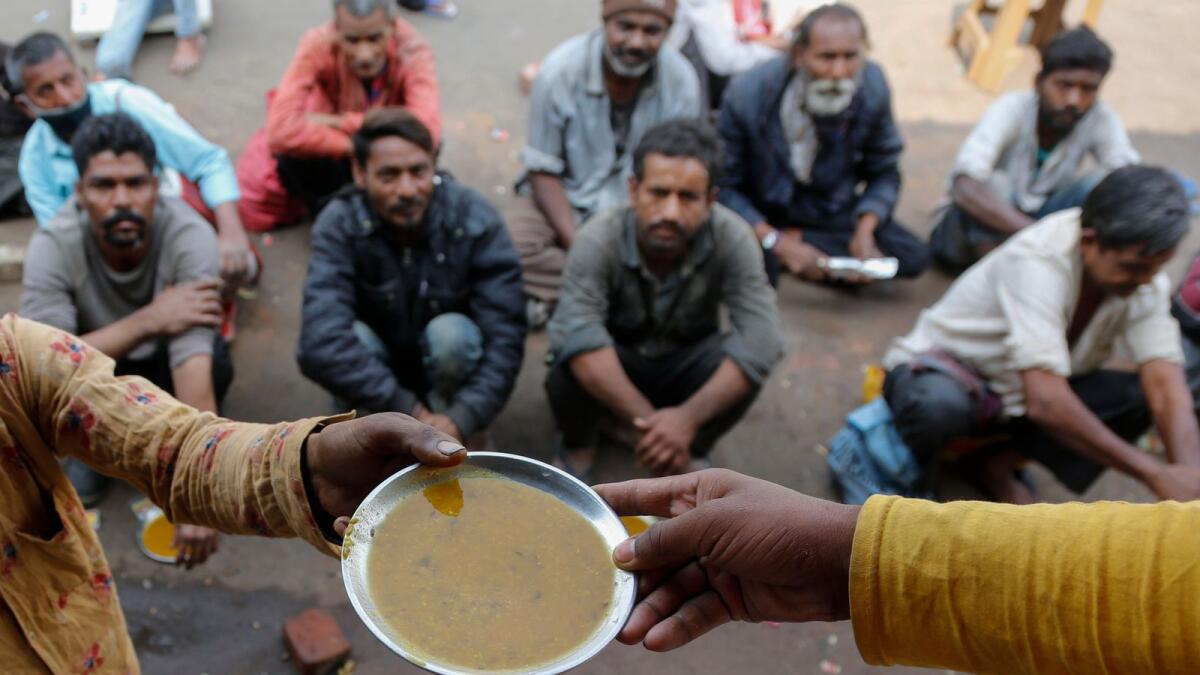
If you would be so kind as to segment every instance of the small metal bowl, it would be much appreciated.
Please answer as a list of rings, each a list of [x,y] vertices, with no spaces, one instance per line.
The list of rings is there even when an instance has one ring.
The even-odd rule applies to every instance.
[[[494,452],[471,453],[463,464],[449,469],[434,469],[414,465],[395,474],[383,482],[365,499],[356,512],[342,548],[342,575],[347,593],[359,617],[379,640],[397,654],[420,668],[442,675],[495,675],[518,672],[533,675],[554,675],[576,667],[593,657],[614,639],[631,614],[636,596],[636,581],[634,575],[615,568],[612,600],[608,614],[592,636],[574,650],[553,662],[538,666],[535,670],[506,671],[502,670],[473,670],[429,661],[411,650],[378,613],[369,591],[368,576],[368,560],[375,528],[389,515],[400,501],[434,484],[453,479],[496,475],[546,492],[562,501],[594,526],[610,549],[628,537],[624,526],[609,506],[587,485],[555,467],[526,457]]]

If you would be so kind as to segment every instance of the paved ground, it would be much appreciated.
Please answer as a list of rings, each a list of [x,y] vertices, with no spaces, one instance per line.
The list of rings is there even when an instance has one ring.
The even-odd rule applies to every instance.
[[[149,562],[133,549],[132,490],[121,490],[105,502],[102,532],[146,673],[286,673],[279,633],[283,618],[312,605],[330,608],[350,635],[362,673],[412,672],[382,649],[354,617],[342,591],[337,565],[295,542],[226,537],[221,554],[203,569],[186,573]],[[940,295],[948,280],[933,274],[917,282],[850,295],[786,283],[780,295],[790,354],[746,420],[716,451],[716,463],[817,495],[830,496],[827,472],[813,446],[827,439],[860,397],[860,366],[879,357],[892,337],[908,329],[917,312]],[[459,0],[465,12],[456,23],[414,19],[438,52],[448,138],[443,164],[504,207],[524,133],[525,103],[514,87],[516,70],[571,34],[591,28],[597,22],[597,0]],[[955,7],[953,0],[860,1],[872,28],[876,56],[888,68],[909,149],[904,158],[906,185],[898,216],[925,233],[929,212],[940,195],[944,171],[972,122],[994,97],[962,81],[959,63],[944,43]],[[166,75],[170,39],[150,39],[137,66],[138,79],[159,91],[211,138],[238,152],[263,118],[263,93],[278,79],[302,30],[328,18],[325,0],[292,0],[286,3],[216,1],[217,18],[205,67],[186,82]],[[1101,29],[1118,51],[1117,68],[1104,94],[1126,119],[1145,158],[1200,177],[1200,119],[1192,115],[1200,96],[1181,86],[1200,77],[1200,63],[1191,54],[1188,29],[1200,16],[1200,6],[1188,0],[1159,0],[1152,4],[1115,0],[1106,4]],[[308,229],[302,226],[261,241],[268,271],[257,298],[245,304],[235,355],[239,374],[227,402],[227,414],[243,420],[268,421],[330,412],[329,396],[301,377],[291,357],[297,331],[300,288],[307,259]],[[794,627],[740,626],[723,628],[698,644],[665,657],[615,645],[579,672],[726,673],[820,672],[823,659],[850,673],[873,672],[858,658],[850,629],[845,624]],[[553,426],[541,388],[546,340],[540,335],[529,338],[527,359],[516,393],[495,429],[497,445],[507,451],[548,458]],[[66,30],[66,0],[22,0],[0,4],[0,39],[13,40],[38,27]],[[1147,499],[1149,494],[1128,479],[1107,475],[1085,498]],[[627,455],[615,449],[605,453],[598,474],[604,480],[635,476]],[[33,225],[17,221],[0,227],[0,242],[24,242]],[[1025,87],[1035,70],[1032,56],[1005,83],[1007,89]],[[19,288],[0,285],[0,310],[15,309]],[[1048,499],[1067,498],[1040,472],[1037,481]],[[511,131],[509,142],[491,141],[493,128]],[[33,18],[44,9],[50,14],[42,25]]]

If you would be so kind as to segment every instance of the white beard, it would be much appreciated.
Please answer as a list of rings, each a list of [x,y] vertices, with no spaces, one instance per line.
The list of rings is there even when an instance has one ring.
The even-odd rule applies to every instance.
[[[649,59],[644,63],[640,65],[631,67],[625,64],[614,54],[609,46],[605,44],[604,51],[604,56],[605,60],[614,73],[620,77],[629,78],[641,78],[648,72],[654,63],[654,58]]]
[[[807,112],[811,115],[818,117],[830,117],[838,115],[846,110],[852,102],[857,92],[857,82],[849,77],[835,80],[820,80],[810,82],[806,88],[804,105]]]

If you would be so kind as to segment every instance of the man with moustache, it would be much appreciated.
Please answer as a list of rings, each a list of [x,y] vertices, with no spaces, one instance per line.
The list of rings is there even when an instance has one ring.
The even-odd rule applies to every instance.
[[[720,179],[720,200],[752,224],[763,249],[769,276],[775,284],[782,270],[807,281],[827,281],[825,258],[851,256],[861,259],[893,257],[899,260],[899,278],[918,277],[929,265],[928,247],[893,218],[901,182],[899,163],[903,143],[892,114],[890,90],[881,67],[865,58],[869,43],[865,24],[856,9],[842,3],[829,3],[809,12],[797,30],[792,53],[761,65],[735,79],[726,92],[718,124],[725,148],[724,170]]]
[[[519,262],[502,219],[483,197],[437,169],[433,134],[415,115],[398,107],[370,111],[354,137],[354,184],[336,195],[319,215],[313,227],[312,255],[304,288],[303,320],[296,356],[303,374],[335,394],[340,403],[362,411],[406,413],[480,450],[488,446],[486,431],[511,394],[522,360],[526,333]]]
[[[70,143],[79,126],[91,116],[121,111],[135,120],[153,140],[164,178],[160,187],[165,194],[180,195],[201,214],[207,213],[218,232],[221,276],[232,292],[237,284],[252,282],[257,276],[259,266],[237,212],[239,193],[234,169],[225,151],[202,137],[174,108],[150,90],[119,79],[88,83],[67,44],[57,34],[38,32],[23,39],[8,54],[4,65],[14,93],[14,103],[36,120],[24,139],[18,168],[27,199],[40,225],[46,226],[74,193],[79,178]],[[180,185],[180,176],[192,182]]]
[[[34,233],[27,251],[19,315],[82,337],[88,345],[116,361],[117,375],[140,375],[194,408],[215,413],[233,378],[233,369],[226,344],[215,330],[220,321],[220,258],[214,229],[180,199],[161,195],[154,170],[158,163],[155,145],[142,127],[123,112],[89,117],[73,135],[72,150],[80,177],[73,197],[49,224]],[[182,527],[181,563],[198,564],[215,550],[216,535],[210,531]],[[109,480],[75,462],[66,469],[86,506],[100,500]]]
[[[334,19],[305,33],[277,88],[268,94],[267,126],[253,136],[238,162],[238,179],[243,194],[238,209],[248,231],[265,231],[315,216],[332,194],[351,182],[352,137],[368,110],[396,105],[408,109],[430,129],[435,141],[439,143],[441,120],[435,61],[432,49],[408,22],[394,16],[394,0],[333,0]]]
[[[910,335],[897,339],[884,361],[889,370],[883,390],[900,435],[923,467],[936,466],[952,443],[973,449],[962,460],[984,490],[997,500],[1023,504],[1036,498],[1016,474],[1029,458],[1040,462],[1071,490],[1083,493],[1108,466],[1140,480],[1162,499],[1188,501],[1200,498],[1200,484],[1173,466],[1200,467],[1200,435],[1192,396],[1185,378],[1179,325],[1171,315],[1170,282],[1161,269],[1172,258],[1190,226],[1190,205],[1173,174],[1158,168],[1131,166],[1112,171],[1086,198],[1082,207],[1057,212],[1020,232],[963,274],[936,305],[923,313]],[[1153,424],[1167,447],[1168,463],[1140,450],[1134,444]],[[1121,343],[1136,372],[1108,368],[1116,343]]]
[[[581,225],[594,214],[625,203],[631,156],[647,129],[670,118],[697,118],[702,114],[699,83],[693,68],[677,51],[663,47],[675,13],[676,0],[602,0],[603,28],[571,39],[556,48],[543,62],[531,93],[528,141],[520,156],[526,170],[517,187],[519,193],[509,219],[515,245],[522,259],[530,320],[537,328],[546,320],[558,294],[566,258]]]
[[[699,121],[675,120],[650,129],[634,153],[628,191],[631,206],[613,208],[595,217],[581,233],[568,261],[559,307],[549,325],[552,365],[545,385],[560,433],[555,462],[583,480],[591,476],[598,416],[605,412],[637,430],[636,450],[637,461],[659,476],[701,469],[712,446],[744,416],[782,352],[783,341],[773,292],[764,273],[758,246],[748,225],[731,210],[717,204],[714,178],[719,166],[719,140],[713,130]],[[727,309],[732,329],[722,334],[720,316],[722,305]]]
[[[1083,26],[1060,34],[1041,49],[1042,67],[1035,80],[1034,91],[1006,94],[993,104],[963,144],[948,179],[949,198],[941,208],[931,240],[932,253],[940,265],[955,273],[964,269],[1011,236],[1051,213],[1079,206],[1093,187],[1111,170],[1141,162],[1117,113],[1098,99],[1099,90],[1114,61],[1111,49],[1089,28]],[[1096,165],[1085,173],[1084,162],[1091,156]]]

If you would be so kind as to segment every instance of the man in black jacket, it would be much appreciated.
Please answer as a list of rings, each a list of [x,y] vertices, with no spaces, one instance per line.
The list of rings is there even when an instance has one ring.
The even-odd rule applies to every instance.
[[[857,11],[843,3],[826,4],[808,14],[798,29],[792,54],[762,64],[736,78],[726,92],[718,126],[724,144],[724,162],[718,199],[753,225],[765,253],[768,273],[774,284],[782,270],[809,281],[826,281],[824,258],[851,256],[862,259],[886,256],[899,259],[899,277],[916,277],[928,267],[930,256],[926,245],[892,218],[901,183],[899,164],[903,143],[892,114],[890,90],[881,67],[866,58],[868,43],[866,26]]]
[[[487,429],[509,397],[522,361],[526,331],[520,263],[501,218],[482,196],[437,170],[434,144],[429,130],[406,110],[385,107],[371,113],[355,136],[354,187],[341,192],[320,214],[313,228],[311,260],[304,290],[303,323],[297,354],[301,372],[359,410],[404,412],[463,441]]]

